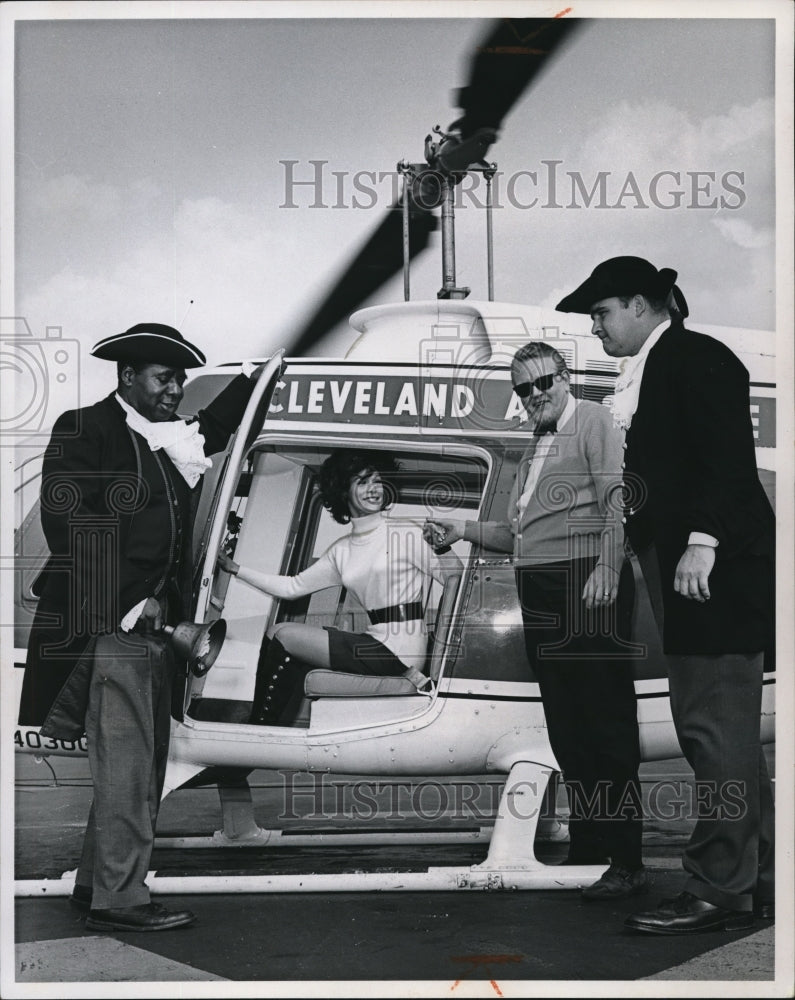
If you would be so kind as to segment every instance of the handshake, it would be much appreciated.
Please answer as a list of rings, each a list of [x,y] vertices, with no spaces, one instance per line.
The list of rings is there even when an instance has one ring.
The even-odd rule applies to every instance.
[[[434,550],[438,554],[445,554],[454,543],[464,538],[464,523],[457,521],[446,521],[427,519],[423,527],[423,538]]]

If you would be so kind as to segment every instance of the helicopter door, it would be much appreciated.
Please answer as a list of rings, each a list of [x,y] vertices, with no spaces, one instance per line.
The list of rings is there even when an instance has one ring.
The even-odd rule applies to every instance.
[[[223,456],[217,456],[206,480],[200,498],[195,520],[193,545],[194,549],[194,621],[202,623],[220,618],[219,610],[212,606],[211,586],[214,566],[224,527],[224,523],[218,523],[218,510],[226,510],[237,479],[236,470],[230,480],[229,471],[237,469],[256,434],[260,431],[281,368],[284,351],[280,350],[270,358],[258,379],[248,403],[239,427]],[[172,715],[181,722],[184,716],[184,708],[191,698],[192,680],[190,675],[175,693],[172,703]],[[188,395],[201,397],[206,391],[207,386],[193,384],[228,381],[225,371],[221,376],[200,376],[188,383]]]
[[[226,516],[218,514],[229,509],[243,458],[255,436],[260,430],[279,374],[281,370],[284,351],[280,349],[267,363],[265,369],[260,376],[246,409],[232,447],[218,476],[219,487],[214,493],[206,523],[211,528],[202,540],[197,563],[201,564],[201,569],[196,597],[194,620],[201,623],[218,616],[210,613],[212,579],[215,565],[226,525]]]

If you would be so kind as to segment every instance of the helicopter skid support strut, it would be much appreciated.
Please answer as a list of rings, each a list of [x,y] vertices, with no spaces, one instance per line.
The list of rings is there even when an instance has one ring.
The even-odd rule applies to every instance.
[[[263,828],[256,822],[252,793],[246,781],[232,785],[217,785],[224,826],[209,836],[165,836],[156,838],[155,847],[190,850],[212,848],[328,846],[387,845],[478,843],[488,844],[492,838],[494,826],[489,823],[453,829],[427,825],[421,829],[400,829],[372,831],[347,827],[298,832],[289,829]],[[539,840],[560,841],[567,838],[567,825],[553,816],[539,819],[536,835]],[[528,830],[525,822],[523,838]]]
[[[604,866],[576,866],[546,865],[536,859],[533,848],[535,833],[550,769],[528,762],[518,762],[512,766],[503,791],[498,814],[485,861],[477,865],[430,867],[423,871],[361,871],[307,874],[163,876],[151,871],[147,880],[151,893],[164,895],[302,892],[411,891],[577,889],[592,884],[604,872]],[[15,895],[40,898],[69,895],[74,882],[74,871],[56,880],[16,881]],[[336,840],[332,834],[322,837],[323,844],[354,843],[356,835],[351,833],[346,841]],[[240,846],[257,846],[253,832],[249,829]],[[261,830],[260,844],[266,844],[272,831]],[[429,842],[440,842],[440,837],[430,833]],[[321,839],[314,834],[315,845]]]

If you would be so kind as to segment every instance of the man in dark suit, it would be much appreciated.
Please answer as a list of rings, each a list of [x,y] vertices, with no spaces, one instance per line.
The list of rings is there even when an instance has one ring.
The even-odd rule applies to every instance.
[[[697,787],[713,797],[700,796],[698,818],[682,861],[689,878],[683,892],[654,911],[632,915],[625,923],[633,930],[661,934],[678,934],[715,928],[738,929],[752,925],[755,915],[772,920],[774,894],[773,797],[759,736],[764,652],[772,650],[774,639],[774,515],[758,477],[749,401],[749,374],[738,358],[719,340],[683,328],[688,306],[675,284],[676,272],[635,257],[619,257],[601,263],[586,281],[557,305],[558,310],[590,314],[606,354],[623,359],[613,403],[614,422],[626,429],[625,483],[626,533],[642,567],[667,654],[671,708],[681,749],[694,771]]]
[[[96,357],[117,362],[117,390],[95,405],[63,413],[56,422],[42,463],[41,522],[51,555],[33,589],[40,599],[30,636],[20,711],[20,724],[41,726],[41,735],[73,740],[86,733],[94,794],[72,901],[87,913],[88,930],[164,930],[191,924],[195,918],[189,911],[172,912],[150,901],[146,880],[168,754],[172,683],[178,664],[160,629],[189,615],[192,579],[191,533],[202,474],[211,463],[206,456],[223,449],[241,420],[260,370],[236,378],[194,421],[177,419],[187,368],[204,365],[204,355],[170,326],[145,322],[101,341],[92,352]]]

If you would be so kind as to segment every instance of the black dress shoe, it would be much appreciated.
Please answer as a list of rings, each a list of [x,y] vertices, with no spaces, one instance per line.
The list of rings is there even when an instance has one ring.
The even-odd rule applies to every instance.
[[[646,872],[643,867],[634,870],[617,864],[611,864],[598,881],[583,889],[581,895],[585,900],[607,900],[623,898],[648,892],[649,886]]]
[[[92,892],[90,888],[77,884],[75,884],[72,892],[69,898],[70,904],[75,908],[84,912],[88,912],[91,908]]]
[[[717,906],[700,899],[685,890],[673,899],[663,900],[655,911],[645,912],[632,915],[626,919],[625,926],[629,929],[640,932],[672,935],[714,930],[742,930],[753,926],[754,916],[752,912],[732,910]]]
[[[87,917],[85,927],[89,930],[147,931],[163,931],[187,926],[195,922],[196,916],[190,911],[170,911],[158,904],[150,903],[136,906],[110,909],[92,909]]]

